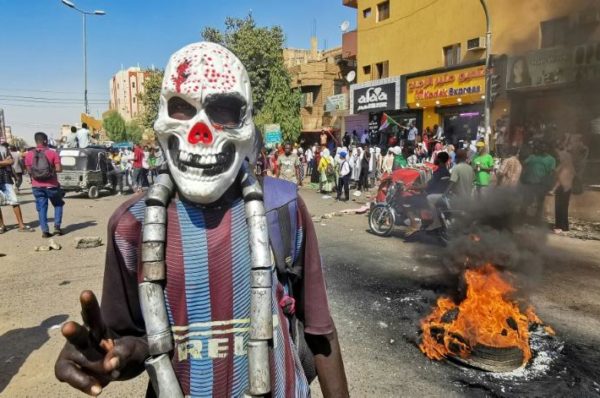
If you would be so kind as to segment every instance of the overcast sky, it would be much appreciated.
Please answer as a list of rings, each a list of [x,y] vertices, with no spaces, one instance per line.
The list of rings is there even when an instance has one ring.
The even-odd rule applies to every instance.
[[[347,19],[355,26],[355,10],[342,6],[342,0],[305,0],[301,1],[277,0],[228,0],[215,2],[203,0],[76,0],[77,7],[87,10],[104,9],[106,16],[88,16],[88,94],[92,116],[99,117],[108,107],[110,77],[123,66],[164,67],[170,54],[186,44],[200,40],[200,32],[204,26],[222,26],[226,16],[243,17],[251,10],[259,25],[281,25],[286,34],[288,47],[307,48],[315,20],[319,46],[333,47],[341,44],[340,24]],[[7,126],[11,126],[14,134],[32,143],[33,132],[42,130],[56,137],[62,124],[73,124],[79,122],[79,115],[83,110],[83,75],[82,18],[80,14],[62,4],[60,0],[0,0],[0,108],[4,109]]]

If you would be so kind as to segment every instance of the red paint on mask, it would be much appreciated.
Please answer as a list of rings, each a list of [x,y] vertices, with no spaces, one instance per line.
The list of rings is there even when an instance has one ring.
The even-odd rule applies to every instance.
[[[198,123],[193,126],[188,135],[188,142],[193,145],[196,145],[200,143],[206,145],[210,145],[213,141],[213,137],[212,133],[210,129],[206,124],[202,123]]]
[[[171,77],[175,85],[176,90],[179,94],[181,91],[181,85],[187,80],[190,75],[189,68],[190,70],[191,62],[186,59],[176,67],[177,74]]]

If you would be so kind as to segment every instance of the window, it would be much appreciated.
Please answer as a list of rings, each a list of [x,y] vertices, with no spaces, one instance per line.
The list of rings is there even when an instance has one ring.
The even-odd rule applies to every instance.
[[[135,88],[135,82],[132,82],[132,88]]]
[[[304,107],[312,107],[314,102],[313,99],[313,92],[304,92],[303,94],[302,92],[302,97],[301,106]]]
[[[541,22],[540,26],[541,34],[541,48],[555,47],[556,46],[565,45],[567,41],[567,34],[569,27],[569,21],[567,17],[564,17],[542,22]]]
[[[363,66],[363,73],[366,75],[370,76],[371,74],[371,66],[369,65],[365,65],[367,66]]]
[[[334,95],[338,95],[343,93],[343,88],[345,85],[345,81],[343,80],[335,80],[334,83]]]
[[[390,3],[389,1],[390,0],[377,4],[377,21],[380,22],[385,20],[389,18],[390,16]]]
[[[134,96],[132,99],[133,104],[134,103],[136,103],[136,99]]]
[[[444,63],[446,67],[456,65],[460,63],[461,57],[461,48],[460,44],[453,44],[455,45],[448,46],[443,48],[444,58]]]
[[[370,17],[371,15],[371,8],[368,8],[363,10],[363,17],[366,18]]]
[[[389,61],[385,61],[376,64],[376,74],[375,79],[378,79],[385,78],[389,77]]]

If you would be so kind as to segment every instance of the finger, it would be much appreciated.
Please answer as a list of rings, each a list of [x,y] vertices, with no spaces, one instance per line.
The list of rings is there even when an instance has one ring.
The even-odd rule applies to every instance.
[[[89,395],[96,396],[102,392],[102,388],[100,382],[94,377],[90,375],[80,368],[75,365],[72,361],[62,360],[58,360],[55,366],[55,373],[56,377],[59,381],[67,383],[73,387]]]
[[[80,300],[82,308],[82,317],[85,325],[89,327],[93,338],[99,343],[104,336],[105,332],[105,328],[101,313],[99,304],[96,297],[92,291],[86,290],[81,293]]]
[[[64,337],[72,344],[79,349],[85,349],[89,347],[89,335],[87,329],[75,322],[69,321],[62,326],[61,331]]]
[[[105,357],[103,366],[105,371],[110,373],[113,378],[118,378],[122,367],[127,363],[133,355],[135,350],[135,346],[129,342],[125,340],[117,340],[114,345],[114,349],[110,350]]]

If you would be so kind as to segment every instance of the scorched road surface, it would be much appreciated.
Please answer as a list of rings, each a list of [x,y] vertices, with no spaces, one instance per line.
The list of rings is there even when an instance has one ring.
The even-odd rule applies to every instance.
[[[424,245],[403,243],[401,230],[389,238],[380,238],[367,233],[366,215],[343,215],[324,219],[316,223],[327,276],[330,302],[340,336],[351,393],[353,397],[570,396],[578,397],[599,396],[597,383],[600,358],[598,353],[600,321],[599,243],[552,237],[546,254],[547,266],[530,297],[541,318],[556,328],[558,339],[540,347],[557,352],[554,358],[549,356],[547,368],[540,360],[537,367],[521,376],[491,377],[445,363],[429,361],[418,349],[418,320],[426,314],[437,297],[454,289],[457,281],[446,273],[435,256],[438,251],[435,246],[425,246],[425,254],[413,254]],[[104,196],[95,200],[69,195],[65,209],[64,225],[67,235],[55,239],[64,247],[59,251],[33,252],[34,246],[43,244],[39,229],[32,235],[11,230],[0,237],[0,264],[2,268],[0,298],[0,397],[80,397],[84,395],[55,380],[53,373],[54,362],[63,343],[58,326],[67,319],[80,320],[78,298],[81,289],[92,289],[100,294],[105,247],[82,250],[73,249],[73,238],[77,236],[105,236],[108,217],[125,198]],[[358,203],[337,203],[307,189],[301,189],[312,215],[319,216],[343,209],[360,207]],[[144,375],[133,381],[111,384],[102,395],[108,397],[143,397],[148,378]],[[36,220],[33,199],[28,188],[21,197],[26,222]],[[4,207],[3,214],[8,225],[15,223],[11,209]],[[321,396],[315,385],[314,396]]]

